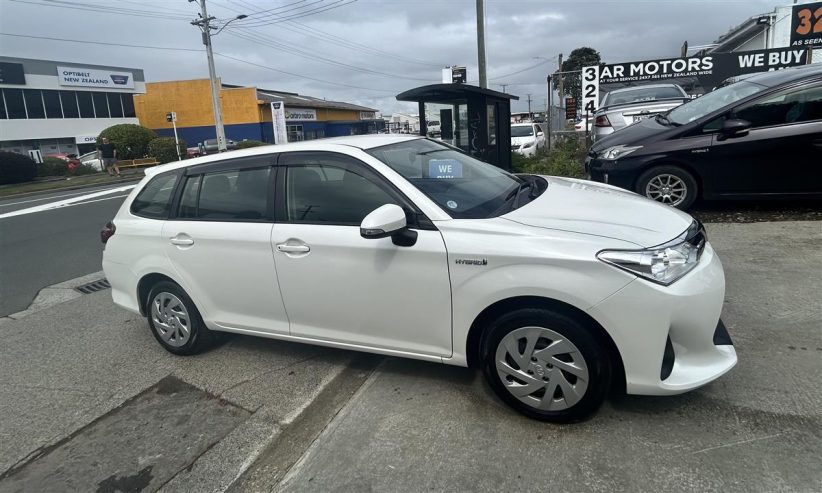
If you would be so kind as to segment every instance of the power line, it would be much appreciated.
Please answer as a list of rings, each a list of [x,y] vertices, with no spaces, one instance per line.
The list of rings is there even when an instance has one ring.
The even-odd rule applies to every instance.
[[[77,40],[61,38],[39,36],[18,34],[6,33],[0,32],[0,35],[5,36],[46,40],[66,42],[88,44],[134,48],[151,49],[173,51],[202,52],[206,50],[200,49],[169,47],[154,46],[144,45],[138,45],[107,42],[100,42],[84,40]]]
[[[287,20],[291,20],[317,14],[349,5],[356,2],[358,0],[336,0],[328,5],[298,12],[292,15],[263,20],[255,21],[253,15],[249,17],[250,21],[241,22],[240,27],[260,27],[277,23]]]
[[[135,17],[142,17],[169,20],[187,20],[189,16],[185,16],[176,14],[165,15],[161,13],[142,10],[107,6],[107,5],[84,3],[77,3],[55,0],[44,0],[40,2],[29,0],[9,0],[13,2],[41,6],[72,9],[73,10],[107,13],[123,14]]]

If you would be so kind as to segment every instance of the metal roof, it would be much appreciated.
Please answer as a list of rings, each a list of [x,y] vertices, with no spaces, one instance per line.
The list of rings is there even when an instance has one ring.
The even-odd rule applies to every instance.
[[[328,109],[334,109],[375,112],[379,110],[376,109],[350,103],[335,101],[331,101],[319,98],[288,92],[258,88],[256,88],[257,99],[266,102],[282,101],[287,107],[298,107]],[[226,84],[222,84],[223,87],[230,88],[237,88],[246,86],[241,86]]]

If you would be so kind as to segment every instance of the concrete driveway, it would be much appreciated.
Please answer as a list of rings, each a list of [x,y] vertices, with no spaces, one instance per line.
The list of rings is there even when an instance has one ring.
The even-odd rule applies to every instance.
[[[739,353],[739,366],[715,383],[682,396],[662,398],[628,396],[612,399],[588,422],[560,427],[523,418],[499,402],[474,370],[236,336],[216,350],[197,357],[175,358],[158,347],[141,319],[113,307],[106,292],[88,295],[18,320],[0,320],[2,341],[0,396],[0,491],[86,490],[113,491],[130,486],[133,491],[437,491],[822,491],[822,305],[822,222],[781,222],[746,224],[708,224],[709,235],[725,266],[728,286],[723,317]]]

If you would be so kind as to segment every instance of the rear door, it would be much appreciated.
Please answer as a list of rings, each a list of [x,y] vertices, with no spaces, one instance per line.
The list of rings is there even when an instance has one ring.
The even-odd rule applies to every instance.
[[[175,208],[175,213],[163,228],[166,252],[181,279],[197,301],[205,319],[224,327],[284,334],[288,334],[288,322],[278,285],[270,242],[273,214],[272,193],[275,173],[271,155],[231,160],[188,169]]]
[[[769,193],[776,194],[801,194],[822,192],[822,116],[822,83],[817,82],[787,89],[768,95],[734,109],[727,117],[749,121],[753,125],[747,135],[726,138],[717,132],[710,150],[711,172],[717,194],[740,195]],[[710,125],[717,128],[721,125],[721,119]]]

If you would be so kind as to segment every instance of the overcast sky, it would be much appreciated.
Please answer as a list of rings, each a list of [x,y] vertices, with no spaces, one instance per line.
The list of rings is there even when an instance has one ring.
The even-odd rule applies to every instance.
[[[389,114],[393,111],[417,112],[415,106],[395,101],[396,93],[424,84],[440,82],[443,65],[467,65],[469,80],[477,80],[476,23],[475,0],[207,0],[209,14],[224,20],[245,13],[250,17],[234,23],[213,39],[216,56],[217,73],[225,83],[251,85],[362,104]],[[616,0],[610,1],[486,0],[486,34],[489,87],[515,94],[522,98],[512,106],[513,111],[525,111],[528,92],[532,94],[534,108],[545,106],[547,73],[556,69],[556,56],[582,46],[594,47],[608,63],[678,56],[684,40],[692,46],[710,43],[730,28],[757,14],[772,11],[776,5],[793,3],[756,0]],[[188,23],[197,16],[198,6],[185,0],[0,0],[0,29],[1,33],[192,50],[203,49],[197,28]],[[0,36],[0,55],[143,68],[148,82],[208,77],[205,52],[112,46]]]

